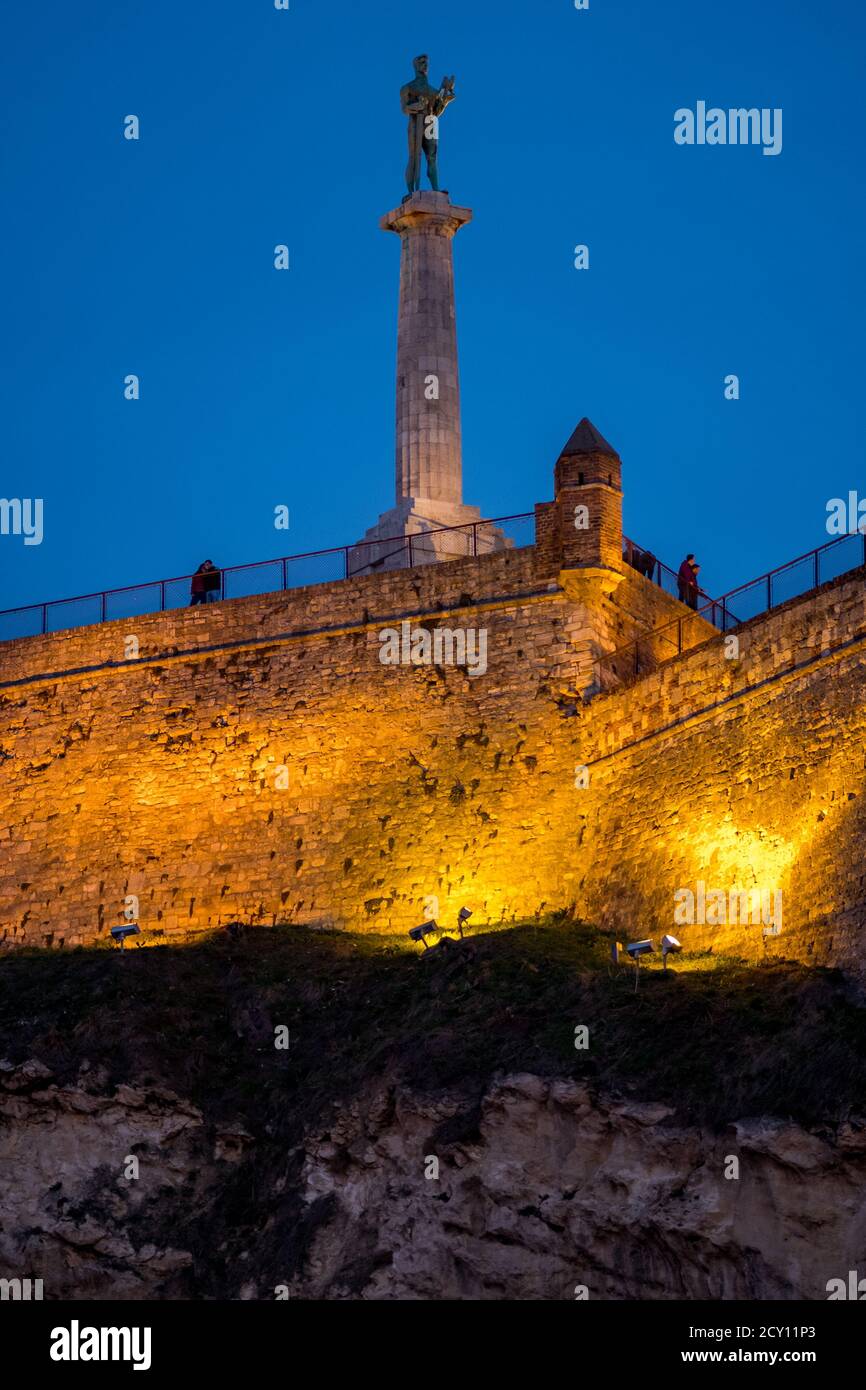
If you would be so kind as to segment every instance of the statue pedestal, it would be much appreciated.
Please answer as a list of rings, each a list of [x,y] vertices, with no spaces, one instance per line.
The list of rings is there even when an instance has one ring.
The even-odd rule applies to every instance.
[[[512,547],[513,543],[498,527],[488,522],[483,524],[480,509],[462,504],[456,506],[430,499],[408,498],[381,515],[376,525],[368,529],[361,541],[349,551],[348,575],[416,566],[422,564],[483,554]],[[461,527],[455,531],[442,528]]]

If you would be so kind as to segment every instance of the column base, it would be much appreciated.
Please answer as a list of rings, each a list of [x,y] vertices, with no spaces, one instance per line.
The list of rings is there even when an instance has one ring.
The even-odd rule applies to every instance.
[[[464,558],[512,548],[514,543],[496,526],[490,523],[481,524],[482,516],[478,507],[420,498],[410,498],[403,501],[379,517],[378,521],[349,552],[348,572],[350,576],[404,568],[451,559]]]

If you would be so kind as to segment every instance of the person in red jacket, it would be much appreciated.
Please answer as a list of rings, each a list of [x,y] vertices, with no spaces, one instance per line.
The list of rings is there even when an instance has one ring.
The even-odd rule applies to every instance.
[[[678,572],[678,593],[680,600],[693,609],[697,609],[698,591],[698,574],[700,566],[696,564],[694,554],[690,553],[683,561]]]
[[[211,560],[205,560],[192,577],[191,584],[191,606],[202,603],[217,601],[220,597],[221,581],[221,574]]]

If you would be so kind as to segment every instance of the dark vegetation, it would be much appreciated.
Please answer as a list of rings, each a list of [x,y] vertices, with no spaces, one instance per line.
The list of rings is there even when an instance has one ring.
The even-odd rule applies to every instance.
[[[636,995],[633,967],[609,965],[607,940],[589,926],[567,922],[480,933],[428,953],[407,951],[387,939],[328,933],[297,927],[254,929],[235,942],[222,935],[191,946],[12,953],[0,965],[0,1055],[16,1063],[34,1057],[50,1066],[59,1082],[76,1080],[82,1061],[103,1068],[109,1082],[161,1083],[199,1105],[214,1120],[242,1119],[254,1133],[289,1111],[297,1124],[317,1122],[332,1102],[355,1095],[365,1083],[383,1074],[427,1092],[454,1088],[477,1096],[496,1072],[523,1071],[585,1079],[606,1091],[674,1104],[683,1119],[716,1125],[765,1112],[815,1126],[866,1111],[866,1011],[839,972],[784,962],[755,967],[730,960],[675,961],[666,979],[657,964],[642,968]],[[574,1028],[585,1023],[591,1032],[588,1051],[574,1050]],[[282,1023],[291,1031],[289,1051],[274,1049],[274,1028]]]

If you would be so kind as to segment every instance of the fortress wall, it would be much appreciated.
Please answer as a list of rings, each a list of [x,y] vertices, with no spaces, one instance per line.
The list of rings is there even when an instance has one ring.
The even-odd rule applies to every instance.
[[[124,661],[124,639],[131,634],[138,638],[142,658],[276,635],[298,629],[337,628],[400,614],[456,604],[464,592],[476,603],[489,596],[517,594],[547,581],[538,570],[535,551],[532,546],[479,557],[421,566],[412,570],[397,570],[212,604],[181,608],[0,643],[0,685],[43,675]]]
[[[803,909],[820,923],[812,949],[835,952],[844,934],[824,930],[839,903],[853,912],[860,866],[854,846],[864,757],[858,742],[860,657],[854,647],[790,673],[788,668],[866,631],[860,580],[836,585],[747,628],[739,667],[725,661],[715,639],[630,688],[583,703],[593,652],[629,639],[638,621],[662,621],[677,604],[632,571],[608,598],[567,576],[546,576],[532,548],[5,643],[0,649],[0,932],[5,943],[75,944],[105,937],[130,893],[138,896],[141,927],[175,940],[237,920],[267,925],[283,920],[364,931],[406,931],[432,909],[446,923],[466,903],[479,923],[506,921],[573,904],[593,920],[643,933],[667,925],[673,888],[750,868],[760,850],[759,869],[814,873],[821,881]],[[407,617],[416,626],[482,629],[487,633],[487,670],[474,677],[458,666],[382,665],[379,633]],[[773,950],[790,944],[797,895],[785,899],[785,929]],[[123,662],[123,638],[139,638],[139,660]],[[591,765],[590,789],[575,787],[575,768]],[[835,857],[840,825],[848,838],[848,856]],[[721,705],[768,676],[780,678]],[[785,826],[790,811],[800,828],[793,838]]]
[[[866,804],[866,594],[862,570],[749,624],[740,633],[740,661],[726,660],[724,639],[716,638],[625,689],[595,698],[581,718],[582,748],[592,771],[586,797],[584,846],[592,862],[577,903],[585,915],[630,937],[672,932],[688,947],[717,946],[760,957],[764,951],[859,968],[866,923],[866,865],[863,861]],[[719,889],[763,887],[782,890],[782,934],[764,939],[762,923],[732,924],[729,902],[724,924],[675,925],[674,892],[682,887],[695,891],[698,881]]]
[[[535,800],[542,769],[564,764],[554,748],[567,730],[550,678],[558,672],[568,688],[579,682],[575,653],[588,616],[551,581],[538,578],[530,549],[174,612],[3,645],[0,699],[0,928],[7,942],[74,944],[107,935],[129,893],[139,897],[142,928],[181,935],[232,922],[294,921],[375,930],[405,929],[421,920],[427,896],[440,896],[439,913],[453,916],[468,896],[483,920],[533,912],[558,883],[547,809]],[[473,679],[462,667],[384,666],[378,633],[388,620],[421,613],[429,625],[486,629],[488,670]],[[140,659],[122,663],[123,640],[133,633],[140,642]]]

